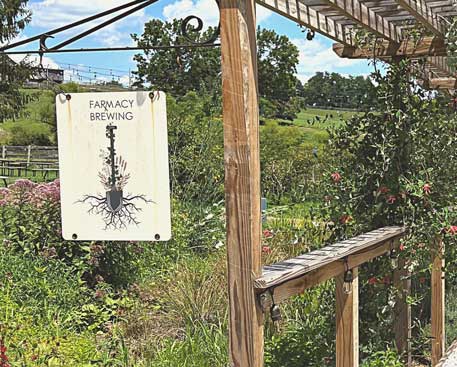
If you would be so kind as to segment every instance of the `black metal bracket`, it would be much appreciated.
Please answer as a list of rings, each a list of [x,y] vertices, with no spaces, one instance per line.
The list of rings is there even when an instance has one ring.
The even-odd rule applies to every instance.
[[[219,37],[220,33],[220,24],[208,40],[196,41],[190,36],[190,32],[198,32],[202,31],[204,25],[202,19],[194,15],[191,15],[182,20],[181,35],[190,43],[182,45],[172,45],[166,46],[160,45],[148,47],[116,47],[94,48],[62,49],[64,47],[77,41],[126,17],[159,1],[160,0],[136,0],[69,24],[32,37],[0,48],[0,54],[39,54],[42,62],[43,55],[47,53],[93,52],[104,51],[116,51],[151,50],[206,47],[214,47],[220,45],[215,43]],[[48,47],[46,43],[49,38],[55,38],[54,35],[123,10],[127,10],[120,14],[74,36],[52,47]],[[39,50],[13,51],[8,51],[23,45],[28,44],[35,41],[39,41]],[[197,21],[197,26],[191,26],[191,21]],[[215,0],[219,8],[219,0]]]

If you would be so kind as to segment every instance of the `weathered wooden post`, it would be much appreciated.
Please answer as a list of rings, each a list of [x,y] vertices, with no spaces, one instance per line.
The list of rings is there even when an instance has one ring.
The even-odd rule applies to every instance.
[[[411,330],[411,305],[407,302],[411,292],[411,280],[410,275],[406,266],[406,258],[399,258],[398,263],[398,267],[394,270],[393,281],[397,294],[394,310],[394,321],[395,341],[398,352],[405,356],[405,360],[408,367],[412,365],[411,344],[412,335]]]
[[[345,279],[347,275],[343,274],[336,277],[336,367],[359,367],[359,336],[358,323],[359,315],[358,311],[359,301],[358,272],[358,267],[352,270],[352,279]],[[350,287],[350,292],[345,291],[345,287]]]
[[[445,265],[444,254],[444,245],[441,239],[437,238],[435,241],[435,246],[433,250],[433,257],[431,279],[431,327],[432,349],[432,366],[436,366],[445,353],[445,276],[444,269]]]
[[[261,234],[259,128],[256,39],[255,4],[254,0],[221,0],[222,82],[223,98],[226,208],[227,224],[228,280],[230,311],[229,331],[230,365],[234,367],[263,367],[263,315],[254,290],[254,279],[261,274]]]

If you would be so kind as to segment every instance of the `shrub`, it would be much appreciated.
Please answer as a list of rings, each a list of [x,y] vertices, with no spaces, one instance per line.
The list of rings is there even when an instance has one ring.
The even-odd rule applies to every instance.
[[[142,250],[139,243],[87,242],[63,241],[61,234],[60,193],[60,187],[59,180],[44,184],[36,184],[29,180],[21,179],[5,188],[0,190],[0,232],[3,236],[3,246],[14,251],[25,255],[36,256],[46,259],[58,259],[78,271],[87,282],[93,286],[100,280],[106,281],[118,286],[131,282],[135,277],[136,272],[135,261],[136,254]]]
[[[373,353],[373,355],[362,363],[362,367],[403,367],[404,365],[400,360],[396,352],[390,349],[385,350],[387,351]]]
[[[45,132],[36,131],[29,129],[25,126],[19,125],[15,125],[9,130],[8,145],[25,146],[32,145],[43,146],[47,146],[52,145],[49,135]]]
[[[417,88],[410,82],[409,65],[405,60],[392,66],[386,76],[376,75],[378,84],[377,90],[382,112],[354,116],[340,128],[331,133],[331,146],[339,158],[338,164],[327,174],[323,184],[322,201],[323,215],[332,226],[334,239],[340,239],[373,229],[389,225],[404,225],[410,230],[403,242],[403,250],[400,255],[407,259],[407,267],[412,273],[413,284],[429,273],[431,256],[436,250],[433,245],[437,236],[442,235],[446,246],[446,257],[456,258],[455,234],[456,212],[451,206],[457,197],[455,182],[457,177],[456,155],[454,147],[457,143],[456,116],[436,99],[429,98],[425,91]],[[383,298],[378,296],[373,300],[365,299],[360,309],[371,310],[370,315],[376,315],[376,310],[390,308],[394,295],[394,287],[389,287]],[[386,275],[389,270],[377,262],[367,265],[368,272]],[[421,305],[419,324],[426,324],[429,317],[427,298]],[[389,338],[389,324],[379,324],[378,334]],[[423,294],[413,294],[409,302],[418,302],[423,298]],[[384,347],[383,341],[379,339],[373,349]],[[452,283],[457,274],[452,272],[448,274]],[[364,324],[360,330],[369,330],[369,324]]]

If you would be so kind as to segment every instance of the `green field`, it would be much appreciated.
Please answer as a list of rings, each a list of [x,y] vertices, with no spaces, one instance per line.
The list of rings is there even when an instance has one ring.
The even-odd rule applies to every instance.
[[[360,114],[360,112],[352,111],[346,111],[330,110],[314,108],[307,108],[299,113],[297,119],[294,120],[294,124],[298,126],[317,128],[321,129],[325,129],[329,127],[334,126],[340,125],[342,121],[344,121],[348,119],[352,116],[356,114]]]
[[[46,144],[47,139],[51,144],[55,143],[55,138],[53,130],[54,118],[54,93],[51,91],[44,91],[32,89],[22,90],[23,93],[31,95],[38,95],[39,97],[25,106],[23,110],[26,114],[26,117],[21,117],[14,121],[7,121],[0,126],[0,145],[27,145],[32,144],[39,145]],[[293,122],[289,123],[278,123],[286,128],[290,125],[288,124],[302,128],[305,133],[305,142],[311,144],[323,144],[328,138],[327,129],[334,126],[338,126],[345,120],[359,112],[347,111],[330,110],[315,108],[307,108],[301,111]]]

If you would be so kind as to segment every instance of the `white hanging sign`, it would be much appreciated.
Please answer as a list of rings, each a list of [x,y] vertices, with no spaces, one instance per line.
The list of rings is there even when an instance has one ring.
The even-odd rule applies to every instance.
[[[166,95],[161,92],[117,92],[115,93],[91,93],[61,94],[56,97],[61,189],[63,238],[67,240],[123,240],[146,241],[169,240],[171,235],[170,199],[166,107]]]

